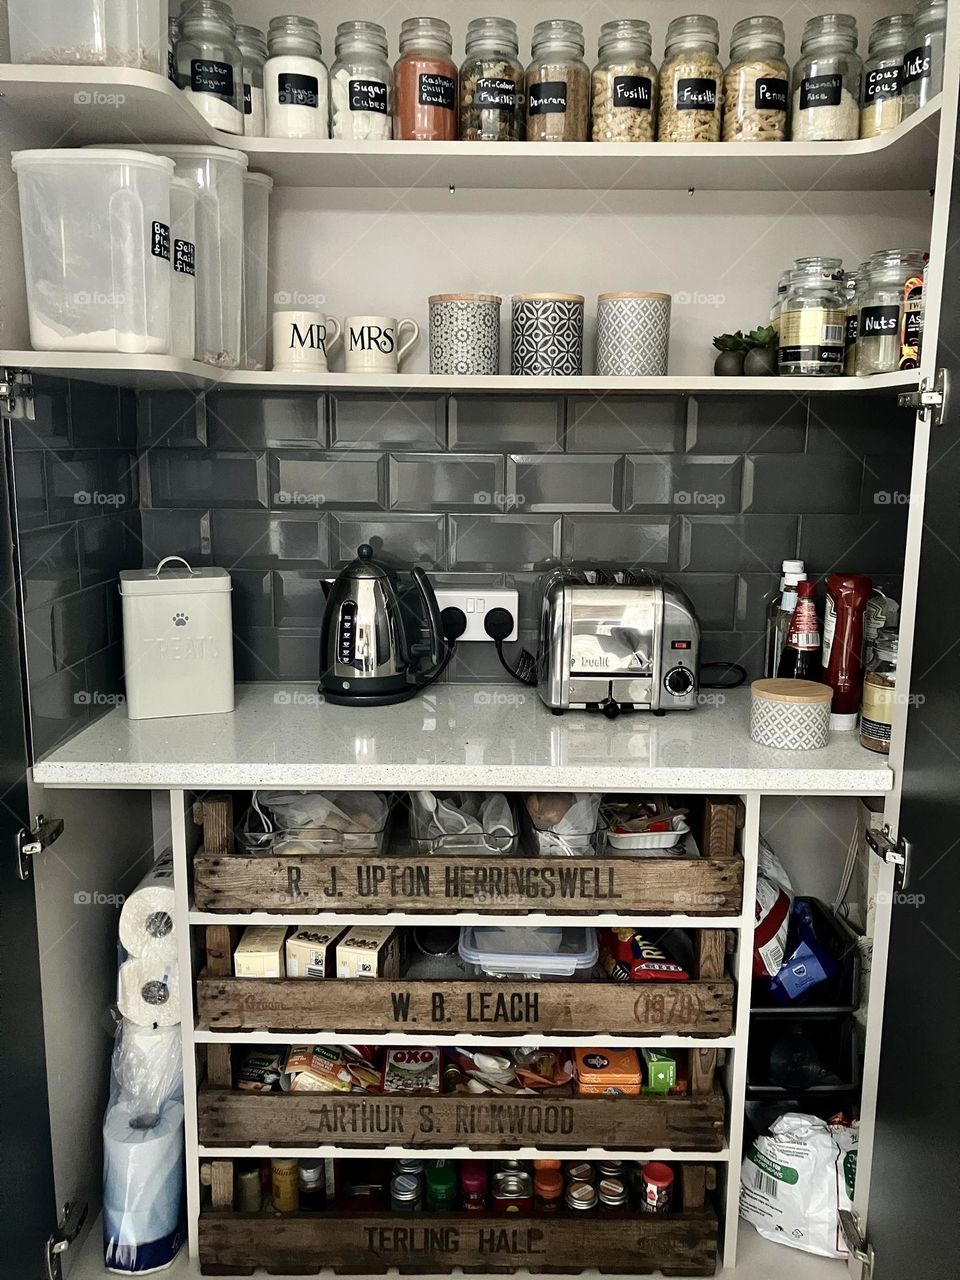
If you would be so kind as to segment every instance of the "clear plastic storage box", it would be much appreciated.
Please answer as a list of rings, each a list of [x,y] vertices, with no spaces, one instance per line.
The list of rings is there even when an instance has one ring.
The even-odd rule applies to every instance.
[[[595,928],[573,926],[548,926],[538,927],[516,926],[466,926],[461,929],[459,951],[461,959],[480,974],[489,976],[572,977],[579,973],[592,970],[597,962],[599,953]]]

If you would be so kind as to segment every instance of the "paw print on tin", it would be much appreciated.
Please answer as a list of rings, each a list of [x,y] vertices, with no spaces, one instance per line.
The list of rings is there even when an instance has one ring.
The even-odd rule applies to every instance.
[[[186,625],[189,620],[189,616],[181,612],[173,614],[173,622],[175,626],[180,627],[186,626]]]

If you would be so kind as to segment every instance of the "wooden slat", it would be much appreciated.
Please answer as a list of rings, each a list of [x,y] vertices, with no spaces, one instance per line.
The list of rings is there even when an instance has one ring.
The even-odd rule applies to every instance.
[[[322,855],[217,856],[208,847],[194,858],[194,896],[199,909],[211,911],[317,911],[334,909],[356,911],[415,910],[429,912],[484,910],[501,913],[536,911],[555,913],[583,910],[657,914],[738,915],[742,900],[743,866],[742,858],[518,858],[458,856]]]
[[[743,825],[745,818],[745,809],[741,799],[733,797],[706,797],[703,810],[703,822],[700,838],[701,854],[705,857],[733,857],[736,851],[737,839],[737,832]]]
[[[391,1144],[424,1147],[466,1145],[484,1150],[533,1145],[545,1148],[600,1146],[612,1149],[671,1148],[675,1150],[721,1151],[724,1131],[724,1098],[718,1089],[697,1097],[644,1095],[638,1098],[520,1097],[515,1098],[463,1096],[417,1097],[279,1093],[259,1094],[208,1088],[198,1094],[199,1139],[205,1146],[237,1146],[254,1143],[278,1146],[329,1144],[370,1148]]]
[[[202,1185],[209,1186],[211,1193],[211,1203],[215,1209],[232,1209],[234,1200],[234,1164],[232,1160],[213,1160],[204,1162],[200,1168],[200,1180]]]
[[[691,1093],[695,1095],[713,1095],[715,1075],[718,1064],[718,1050],[703,1048],[697,1048],[689,1050],[690,1074],[690,1085]]]
[[[207,853],[217,855],[232,855],[235,849],[233,815],[233,799],[229,793],[212,793],[195,802],[193,809],[193,817],[196,824],[202,826],[203,834],[203,848]]]
[[[726,1035],[732,1031],[733,983],[728,979],[666,983],[458,981],[437,982],[370,979],[322,980],[224,978],[205,972],[197,980],[198,1024],[215,1031],[261,1030],[321,1032],[433,1031],[443,1035],[466,1031],[495,1034],[528,1032],[598,1034],[598,1027],[611,1034],[659,1034]]]
[[[200,1271],[209,1275],[228,1267],[240,1273],[259,1266],[277,1275],[326,1268],[346,1274],[377,1274],[399,1265],[427,1274],[472,1267],[488,1274],[496,1270],[525,1268],[533,1272],[597,1270],[610,1274],[638,1275],[661,1269],[664,1274],[701,1277],[716,1273],[718,1224],[711,1206],[661,1217],[636,1213],[559,1216],[543,1219],[456,1213],[439,1216],[370,1215],[347,1218],[328,1214],[284,1216],[205,1213],[199,1220]]]
[[[232,1046],[228,1044],[210,1044],[205,1046],[207,1063],[206,1076],[207,1085],[212,1088],[231,1089],[233,1084],[232,1061]]]
[[[206,927],[205,933],[207,960],[207,971],[217,976],[226,977],[233,973],[233,955],[235,931],[231,926],[212,925]]]
[[[688,1211],[702,1208],[705,1204],[706,1188],[706,1166],[684,1162],[680,1167],[681,1200],[684,1210]]]
[[[695,975],[698,979],[713,979],[723,977],[725,969],[726,942],[724,929],[700,929],[695,932],[695,959],[694,963]]]

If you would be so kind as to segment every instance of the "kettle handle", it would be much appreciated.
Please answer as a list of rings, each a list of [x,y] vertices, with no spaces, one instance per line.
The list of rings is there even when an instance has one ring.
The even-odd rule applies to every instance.
[[[435,593],[427,575],[418,565],[411,569],[411,577],[422,599],[430,633],[430,654],[429,667],[410,673],[411,680],[417,684],[430,680],[438,673],[445,656],[444,640],[439,605]]]

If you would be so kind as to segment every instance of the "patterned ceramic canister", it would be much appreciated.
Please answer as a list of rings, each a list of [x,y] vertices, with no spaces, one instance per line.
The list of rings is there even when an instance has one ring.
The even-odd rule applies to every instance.
[[[514,296],[512,302],[512,374],[517,375],[582,375],[583,366],[584,300],[582,295],[563,293],[531,293]]]
[[[494,375],[499,374],[500,342],[500,312],[502,299],[497,295],[474,294],[442,294],[429,297],[430,353],[430,373],[447,376]]]
[[[663,376],[667,375],[671,311],[671,298],[669,294],[654,292],[603,293],[598,297],[596,375],[604,377],[639,376]]]
[[[774,678],[754,681],[752,687],[750,734],[753,741],[764,746],[790,750],[820,749],[828,744],[832,688],[814,681]]]

